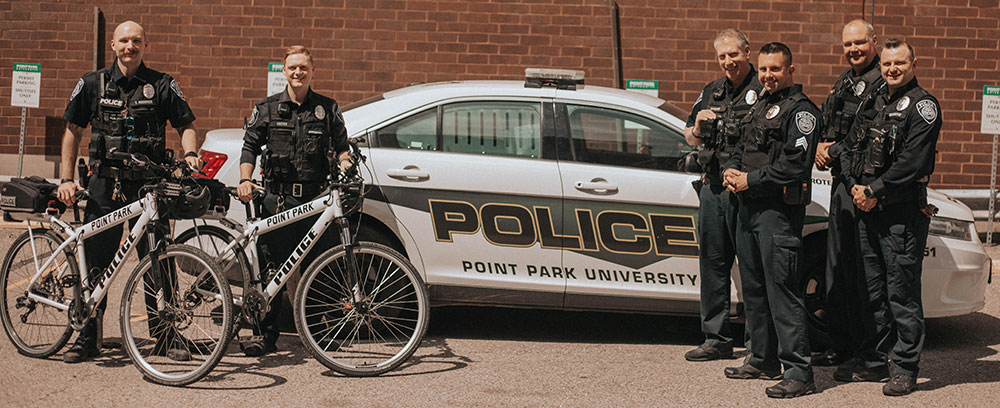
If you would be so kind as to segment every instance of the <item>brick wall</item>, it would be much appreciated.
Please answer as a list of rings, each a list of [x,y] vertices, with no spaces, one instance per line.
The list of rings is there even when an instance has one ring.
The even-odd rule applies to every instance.
[[[147,0],[138,5],[112,0],[6,1],[0,2],[0,153],[16,153],[21,109],[9,107],[11,66],[16,61],[42,64],[41,108],[29,110],[26,153],[36,155],[58,155],[62,126],[59,117],[78,78],[93,66],[93,7],[102,7],[108,25],[104,48],[115,26],[130,17],[146,27],[152,47],[145,58],[149,67],[175,75],[198,118],[196,125],[202,138],[209,129],[241,126],[253,103],[265,96],[267,62],[280,61],[284,47],[299,43],[311,47],[318,65],[314,87],[345,104],[411,83],[461,79],[521,79],[524,67],[556,67],[586,70],[588,84],[611,86],[613,82],[610,14],[607,0],[440,0]],[[838,45],[842,24],[863,14],[861,0],[743,1],[617,0],[620,8],[624,78],[660,80],[660,97],[688,109],[705,83],[720,75],[710,45],[715,31],[734,26],[748,33],[754,49],[769,41],[785,41],[795,54],[796,79],[819,104],[845,64]],[[898,6],[886,1],[868,0],[868,16],[873,12],[877,35],[906,37],[916,48],[920,82],[941,100],[945,122],[933,184],[941,188],[987,187],[992,136],[978,134],[983,85],[999,84],[1000,0],[905,0]]]

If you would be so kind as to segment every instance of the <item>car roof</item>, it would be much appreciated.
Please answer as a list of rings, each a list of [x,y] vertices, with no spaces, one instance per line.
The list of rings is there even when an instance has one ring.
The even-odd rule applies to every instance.
[[[351,134],[367,129],[372,126],[389,121],[394,117],[444,103],[464,100],[501,99],[552,99],[563,102],[587,102],[646,112],[676,127],[683,128],[683,121],[679,118],[685,114],[682,110],[658,98],[645,94],[600,86],[588,85],[577,86],[576,90],[557,89],[550,87],[535,88],[525,87],[524,81],[502,80],[469,80],[465,81],[452,81],[413,85],[386,92],[380,96],[351,105],[344,112],[345,119]]]

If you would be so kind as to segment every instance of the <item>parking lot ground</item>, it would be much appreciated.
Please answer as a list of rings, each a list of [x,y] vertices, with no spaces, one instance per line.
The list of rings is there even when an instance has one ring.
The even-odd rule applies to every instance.
[[[763,389],[774,381],[725,379],[722,369],[740,364],[740,359],[697,363],[684,361],[682,354],[702,341],[696,318],[604,313],[461,307],[435,308],[426,340],[413,358],[398,370],[377,378],[349,378],[331,372],[312,359],[294,334],[282,336],[278,353],[260,359],[244,357],[234,345],[217,369],[205,379],[187,388],[160,387],[143,380],[122,350],[107,350],[95,360],[75,365],[63,364],[60,353],[48,359],[33,359],[19,355],[9,341],[0,338],[0,400],[3,406],[131,407],[138,406],[314,406],[415,407],[479,406],[488,407],[559,406],[576,407],[729,406],[747,407],[783,404],[818,406],[1000,406],[1000,297],[1000,280],[987,287],[987,305],[982,311],[959,317],[929,320],[918,391],[912,395],[890,399],[881,395],[881,383],[836,383],[832,367],[816,367],[817,394],[785,402],[765,398]],[[117,299],[121,290],[113,288],[105,332],[113,342],[117,334]],[[0,248],[6,248],[19,230],[0,230]]]

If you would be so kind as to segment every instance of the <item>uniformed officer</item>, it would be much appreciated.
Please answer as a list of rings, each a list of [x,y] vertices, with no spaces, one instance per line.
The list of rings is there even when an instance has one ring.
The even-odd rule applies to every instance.
[[[736,197],[722,185],[722,168],[739,143],[741,122],[757,101],[762,88],[749,61],[750,48],[746,36],[738,30],[728,29],[719,32],[713,43],[719,65],[725,76],[708,84],[695,103],[687,122],[685,137],[690,146],[703,146],[696,154],[703,173],[699,195],[698,229],[700,248],[700,310],[702,330],[705,335],[705,342],[684,355],[688,361],[704,361],[733,357],[733,335],[729,322],[731,269],[735,258]]]
[[[845,140],[852,128],[862,101],[884,84],[878,66],[877,39],[871,24],[859,19],[845,25],[842,32],[843,53],[850,66],[838,78],[822,107],[824,128],[821,142],[817,145],[816,166],[819,170],[830,169],[832,180],[828,227],[825,283],[826,297],[819,292],[825,288],[816,288],[817,293],[807,293],[807,303],[818,300],[823,311],[832,342],[830,349],[814,360],[817,365],[840,364],[834,376],[837,380],[850,381],[880,380],[888,377],[887,373],[853,372],[856,355],[864,335],[860,317],[867,297],[861,277],[860,257],[856,240],[855,207],[848,187],[845,183],[846,171],[839,158],[844,151],[850,149]]]
[[[58,199],[72,205],[74,192],[81,189],[73,180],[77,150],[84,130],[89,124],[93,126],[89,147],[89,162],[92,173],[89,182],[90,198],[85,210],[85,221],[92,221],[140,198],[139,189],[154,175],[125,168],[121,162],[108,159],[107,154],[112,150],[144,154],[154,161],[162,162],[166,159],[165,125],[168,120],[180,136],[187,163],[196,169],[202,166],[197,154],[197,134],[193,124],[195,117],[175,80],[169,75],[147,68],[142,60],[149,43],[142,26],[128,20],[116,27],[111,43],[116,59],[110,67],[86,74],[77,83],[63,116],[68,123],[62,141],[60,174],[63,179],[57,190]],[[110,264],[121,237],[123,227],[117,226],[85,242],[88,265],[95,268],[105,268]],[[63,356],[64,361],[71,363],[81,362],[98,354],[96,319],[90,319],[73,346]],[[166,335],[156,318],[150,318],[150,332],[159,337],[158,350],[177,361],[190,359],[188,348],[179,341],[179,335]],[[148,252],[148,245],[144,237],[136,246],[140,259]],[[99,307],[102,312],[106,304],[106,298]]]
[[[760,101],[753,107],[744,128],[742,141],[726,165],[724,184],[733,192],[741,194],[737,220],[736,245],[751,343],[750,358],[743,366],[727,368],[724,375],[731,378],[784,379],[779,383],[766,389],[768,397],[791,398],[815,392],[807,331],[801,261],[801,235],[806,205],[810,202],[810,176],[820,124],[819,110],[802,92],[802,87],[793,83],[792,53],[785,44],[774,42],[763,46],[758,56],[758,77],[765,89]]]
[[[858,139],[850,156],[853,203],[861,210],[858,225],[858,234],[869,298],[869,314],[864,322],[869,330],[861,349],[861,365],[870,371],[885,370],[891,358],[891,377],[882,389],[885,395],[895,396],[908,394],[915,390],[919,361],[924,339],[924,320],[921,297],[922,261],[933,207],[927,205],[926,187],[934,166],[936,146],[942,123],[938,101],[919,85],[915,77],[916,59],[912,47],[900,39],[888,39],[881,53],[881,73],[888,87],[873,96],[873,117],[862,119],[859,130],[854,134]]]
[[[309,201],[325,188],[331,176],[338,168],[345,169],[353,165],[348,149],[347,134],[337,101],[312,91],[310,85],[315,70],[310,51],[304,46],[292,46],[286,50],[283,71],[288,83],[285,91],[272,95],[257,103],[247,124],[240,164],[241,181],[237,189],[241,200],[248,202],[252,196],[252,190],[262,188],[251,181],[257,156],[261,156],[264,188],[270,193],[263,199],[261,216],[270,216]],[[271,265],[261,271],[265,274],[285,261],[315,221],[315,216],[288,226],[262,235],[260,241],[262,265]],[[276,319],[281,312],[283,288],[263,320],[261,329],[263,339],[243,346],[247,356],[260,356],[275,351],[279,332]],[[332,234],[328,234],[316,244],[317,248],[329,247]],[[307,265],[314,256],[306,255],[301,265]]]

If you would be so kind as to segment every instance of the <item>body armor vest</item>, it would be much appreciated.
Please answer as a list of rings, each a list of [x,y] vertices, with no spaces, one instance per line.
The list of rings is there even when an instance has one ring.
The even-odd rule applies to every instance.
[[[331,158],[330,145],[331,134],[329,116],[334,112],[326,112],[326,105],[319,105],[303,115],[295,112],[291,102],[281,102],[276,104],[277,117],[269,121],[267,147],[262,156],[262,164],[265,180],[269,182],[294,183],[313,183],[326,181],[331,172],[331,165],[335,165],[335,158]],[[321,119],[315,112],[323,112]]]
[[[745,87],[742,93],[732,98],[727,98],[726,91],[726,84],[728,79],[724,77],[711,83],[709,89],[707,108],[713,111],[718,118],[708,123],[704,120],[701,135],[704,148],[699,152],[698,161],[710,179],[721,183],[720,167],[731,157],[741,139],[743,122],[759,98],[762,88],[756,78],[752,78],[750,83]],[[755,75],[752,71],[749,75]]]
[[[782,127],[785,117],[799,101],[807,100],[806,95],[801,92],[797,92],[783,99],[775,104],[768,103],[764,101],[756,105],[747,118],[748,123],[744,126],[743,136],[744,150],[742,160],[742,171],[748,172],[765,167],[777,160],[781,152],[785,137],[782,133]],[[777,112],[772,116],[768,114],[777,108]]]
[[[858,142],[854,147],[854,152],[851,167],[851,174],[856,177],[869,176],[877,177],[884,173],[895,159],[899,151],[903,150],[903,136],[905,122],[912,109],[916,106],[917,102],[930,94],[920,87],[913,87],[894,103],[882,102],[876,100],[882,98],[870,98],[876,110],[872,118],[864,121],[859,128]]]
[[[91,119],[93,129],[89,149],[90,158],[97,162],[119,167],[122,163],[108,160],[107,155],[111,150],[143,154],[155,162],[162,163],[165,159],[165,121],[157,109],[154,84],[147,83],[130,95],[125,94],[111,78],[111,67],[99,73],[101,91],[97,109]]]
[[[853,69],[850,68],[842,74],[832,89],[828,103],[832,105],[823,111],[825,128],[822,137],[822,142],[835,142],[843,140],[850,131],[862,101],[876,89],[876,83],[880,82],[881,74],[880,69],[876,67],[867,71],[857,78],[852,78]]]

